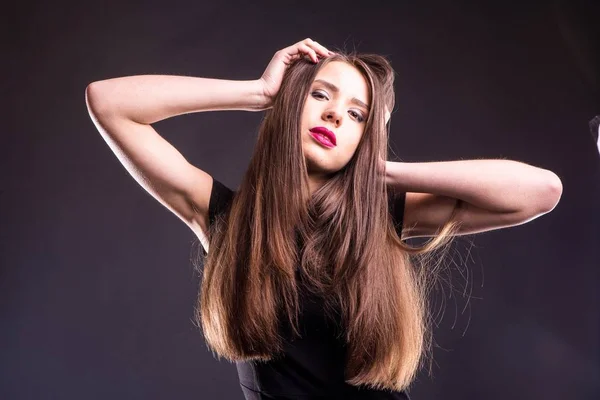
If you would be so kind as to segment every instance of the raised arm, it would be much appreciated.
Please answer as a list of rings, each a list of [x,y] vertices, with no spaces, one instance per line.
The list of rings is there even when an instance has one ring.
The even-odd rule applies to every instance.
[[[189,163],[178,151],[152,128],[151,124],[170,117],[194,112],[224,110],[236,110],[259,111],[270,107],[279,88],[286,68],[296,57],[307,56],[316,61],[318,56],[325,57],[330,53],[317,42],[307,39],[276,52],[260,79],[249,81],[237,81],[166,75],[144,75],[116,78],[91,83],[86,89],[86,103],[92,120],[102,136],[119,160],[136,181],[156,199],[175,214],[193,230],[207,250],[208,208],[212,186],[212,177]]]
[[[187,113],[214,110],[261,110],[265,104],[261,81],[232,81],[190,77],[142,75],[105,80],[91,83],[86,90],[86,101],[90,115],[98,130],[118,159],[137,182],[155,198],[188,225],[205,245],[207,228],[208,208],[213,177],[188,162],[181,153],[157,133],[150,124],[170,117]]]

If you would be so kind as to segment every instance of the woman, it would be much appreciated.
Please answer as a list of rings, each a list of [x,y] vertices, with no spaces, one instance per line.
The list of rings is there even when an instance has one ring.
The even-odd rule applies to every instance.
[[[394,108],[393,71],[388,61],[379,55],[336,54],[308,38],[276,52],[261,78],[253,81],[234,81],[172,76],[136,76],[93,82],[86,90],[87,107],[99,131],[127,170],[146,190],[196,232],[206,252],[196,318],[212,351],[236,363],[245,398],[317,398],[407,399],[406,391],[431,347],[431,318],[427,308],[427,294],[435,277],[425,262],[416,269],[410,256],[423,255],[448,245],[452,237],[522,224],[554,209],[562,192],[561,182],[553,172],[506,159],[405,164],[386,161],[390,111]],[[155,122],[177,115],[210,110],[266,110],[251,163],[236,193],[189,163],[150,126]],[[412,237],[434,237],[421,248],[412,248],[402,241]]]

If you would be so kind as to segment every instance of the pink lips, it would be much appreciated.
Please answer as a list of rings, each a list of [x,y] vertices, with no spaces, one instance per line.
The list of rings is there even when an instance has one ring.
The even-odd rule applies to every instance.
[[[319,134],[323,135],[328,138],[331,143],[335,146],[336,146],[336,138],[335,134],[331,131],[324,127],[315,127],[309,130],[313,133],[315,134]],[[316,135],[317,139],[321,139],[317,136]]]

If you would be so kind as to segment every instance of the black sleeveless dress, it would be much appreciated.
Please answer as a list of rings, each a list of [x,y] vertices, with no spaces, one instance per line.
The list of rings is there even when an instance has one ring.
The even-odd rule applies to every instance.
[[[345,353],[345,345],[338,337],[338,325],[333,324],[324,316],[322,299],[303,291],[300,295],[300,311],[299,328],[302,336],[287,344],[283,355],[268,362],[236,362],[241,389],[246,399],[345,399],[410,400],[406,392],[383,390],[375,390],[364,387],[356,387],[346,383],[343,377]],[[234,192],[220,182],[213,179],[209,208],[209,222],[211,226],[217,215],[228,211]],[[401,232],[404,212],[405,193],[389,194],[389,209],[393,216],[397,232]]]

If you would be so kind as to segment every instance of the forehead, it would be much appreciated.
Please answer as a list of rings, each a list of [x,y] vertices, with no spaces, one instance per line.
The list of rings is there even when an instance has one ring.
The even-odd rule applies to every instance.
[[[355,97],[367,103],[370,101],[370,94],[368,84],[365,78],[357,68],[345,62],[339,61],[334,61],[327,64],[319,70],[315,78],[316,79],[324,80],[338,87],[341,93],[343,93],[351,97]]]

